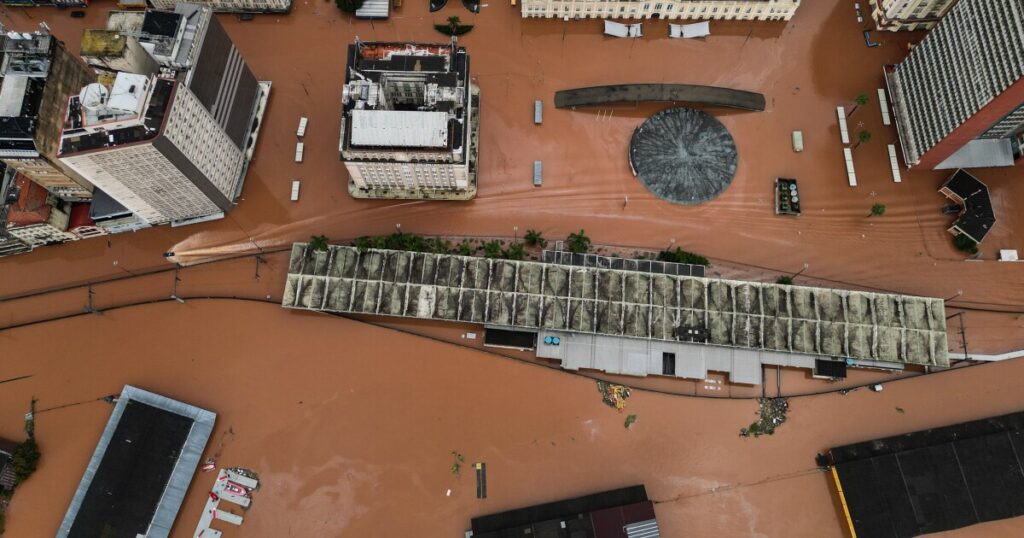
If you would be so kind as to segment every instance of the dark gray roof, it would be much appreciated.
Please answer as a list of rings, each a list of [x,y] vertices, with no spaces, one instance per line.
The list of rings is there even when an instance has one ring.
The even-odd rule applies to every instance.
[[[244,152],[259,94],[258,81],[217,19],[211,16],[207,30],[202,38],[200,51],[188,79],[189,88],[210,112],[236,145]]]
[[[120,204],[106,193],[99,188],[95,188],[93,192],[93,197],[91,202],[89,216],[94,222],[98,222],[110,219],[123,217],[131,214],[131,211]]]
[[[736,171],[738,158],[735,144],[727,129],[716,119],[705,112],[686,108],[673,108],[655,114],[635,130],[631,140],[629,158],[634,173],[647,189],[660,198],[678,204],[699,204],[717,197],[730,185]]]
[[[621,84],[580,88],[558,91],[555,95],[555,107],[563,108],[621,102],[660,101],[699,104],[736,108],[762,112],[765,108],[765,97],[759,93],[712,86],[677,84]]]
[[[147,11],[143,21],[142,32],[166,37],[173,37],[176,35],[182,16],[177,13],[165,11],[150,10]]]
[[[125,386],[99,441],[57,534],[58,538],[103,536],[132,537],[139,535],[155,538],[168,536],[214,425],[216,415],[208,411],[130,386]]]
[[[947,181],[944,186],[963,201],[963,211],[953,225],[976,242],[980,244],[991,230],[996,221],[989,191],[986,185],[968,172],[961,169],[955,172]]]

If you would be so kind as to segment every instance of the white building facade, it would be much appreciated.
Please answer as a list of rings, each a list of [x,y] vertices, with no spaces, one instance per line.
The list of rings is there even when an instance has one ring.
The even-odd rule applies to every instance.
[[[290,11],[292,4],[292,0],[189,0],[187,3],[201,5],[210,8],[214,11],[222,12],[283,13]],[[186,3],[175,0],[148,0],[155,9],[172,10],[180,3]]]
[[[898,31],[926,30],[932,28],[953,4],[955,4],[957,0],[870,0],[871,15],[879,30]]]
[[[576,19],[581,18],[662,19],[789,21],[800,5],[800,0],[660,0],[640,1],[618,0],[522,0],[522,17],[527,18],[557,18]]]

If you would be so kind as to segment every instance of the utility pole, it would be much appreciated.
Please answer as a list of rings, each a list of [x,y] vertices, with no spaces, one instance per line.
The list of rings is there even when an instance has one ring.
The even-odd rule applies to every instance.
[[[179,278],[180,265],[176,265],[175,269],[173,286],[172,291],[170,298],[175,300],[183,304],[185,303],[185,300],[177,295],[177,286],[181,279]]]
[[[84,312],[92,314],[102,315],[102,311],[95,309],[93,305],[93,298],[94,292],[90,283],[87,288],[87,304],[84,309]]]

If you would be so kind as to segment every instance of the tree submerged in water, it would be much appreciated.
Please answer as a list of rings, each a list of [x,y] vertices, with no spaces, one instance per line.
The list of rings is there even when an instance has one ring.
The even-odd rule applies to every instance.
[[[473,29],[473,25],[462,25],[459,16],[452,16],[447,18],[447,24],[434,25],[435,30],[449,36],[458,36],[466,34]]]
[[[781,397],[775,398],[759,398],[759,419],[746,428],[741,428],[740,432],[740,436],[747,437],[751,436],[758,437],[765,434],[772,435],[775,433],[775,429],[786,421],[786,412],[788,409],[788,399]]]
[[[309,248],[313,251],[326,251],[329,249],[328,240],[326,236],[322,235],[315,235],[310,237],[308,244]]]

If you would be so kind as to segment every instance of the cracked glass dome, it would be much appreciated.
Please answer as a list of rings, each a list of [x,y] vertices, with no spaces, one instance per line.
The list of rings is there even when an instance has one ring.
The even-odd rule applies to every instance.
[[[729,186],[736,172],[738,157],[734,140],[723,124],[707,113],[689,108],[671,108],[653,115],[635,130],[630,143],[630,164],[635,176],[656,196],[673,203],[690,205],[703,203],[717,197]]]

